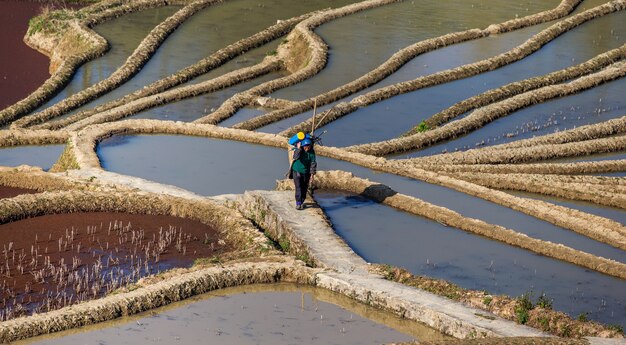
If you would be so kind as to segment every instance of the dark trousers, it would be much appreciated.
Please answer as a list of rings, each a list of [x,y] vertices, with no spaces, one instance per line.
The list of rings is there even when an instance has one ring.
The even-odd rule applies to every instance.
[[[294,171],[293,172],[293,179],[295,186],[295,199],[297,203],[303,203],[305,199],[311,175],[309,172],[304,174]]]

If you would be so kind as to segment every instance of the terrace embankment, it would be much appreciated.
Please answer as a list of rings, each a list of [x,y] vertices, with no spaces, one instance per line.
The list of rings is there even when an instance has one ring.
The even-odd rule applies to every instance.
[[[3,284],[3,320],[32,312],[47,311],[96,297],[132,283],[142,276],[175,267],[188,266],[197,258],[213,258],[217,261],[232,258],[248,258],[274,252],[253,225],[235,212],[206,199],[194,200],[125,191],[117,191],[101,186],[102,192],[73,191],[25,195],[1,200],[0,230],[3,234],[4,248],[3,275],[15,281]],[[57,294],[50,293],[52,287],[57,287]],[[99,214],[79,212],[109,212]]]
[[[315,285],[352,297],[357,300],[376,307],[389,310],[402,317],[424,323],[448,335],[462,338],[475,337],[524,335],[529,336],[543,336],[540,332],[493,317],[487,319],[477,315],[477,310],[418,289],[409,288],[397,283],[383,280],[380,275],[370,273],[368,264],[351,250],[342,239],[338,237],[320,210],[312,206],[303,211],[295,211],[292,205],[292,193],[286,192],[249,191],[233,200],[242,213],[265,227],[267,234],[276,241],[287,251],[294,253],[311,263],[328,269],[316,274]]]
[[[560,147],[565,149],[554,153],[558,156],[572,157],[588,155],[596,151],[603,152],[602,145],[609,141],[609,149],[615,146],[614,139],[622,136],[626,131],[626,117],[622,117],[551,134],[489,147],[465,151],[412,159],[406,162],[433,171],[452,172],[516,173],[565,174],[581,174],[615,172],[624,170],[624,160],[601,161],[593,162],[519,164],[535,161],[532,156],[540,151],[555,150]],[[552,155],[544,153],[542,159],[550,159]],[[497,157],[499,159],[491,159],[487,157]]]
[[[564,313],[553,310],[547,305],[530,305],[522,306],[522,301],[505,295],[494,295],[481,291],[465,289],[452,283],[446,281],[423,276],[414,275],[404,269],[387,265],[371,265],[371,271],[381,274],[385,279],[428,291],[494,314],[506,319],[518,322],[520,321],[517,311],[523,308],[529,314],[525,324],[552,334],[569,339],[559,338],[559,341],[569,341],[573,338],[592,337],[615,338],[624,338],[619,332],[597,323],[588,321],[575,320]],[[538,338],[534,340],[538,344],[544,344],[555,338]],[[485,342],[489,344],[490,338],[484,338]],[[510,337],[505,341],[508,345]],[[531,296],[527,296],[529,300]]]
[[[29,125],[43,122],[66,113],[110,91],[124,83],[138,72],[170,34],[187,19],[206,7],[222,2],[224,0],[196,0],[181,9],[164,21],[158,25],[148,34],[122,66],[107,78],[83,90],[40,112],[27,116],[12,122],[11,127],[24,127]]]
[[[324,11],[309,18],[296,25],[287,38],[287,43],[278,47],[278,56],[284,61],[286,69],[292,73],[287,76],[261,84],[242,93],[238,93],[225,102],[214,112],[193,122],[197,123],[216,124],[230,117],[238,110],[254,101],[257,97],[264,96],[276,90],[295,84],[311,77],[323,69],[327,62],[328,48],[321,38],[313,32],[313,29],[329,21],[361,11],[396,2],[399,0],[369,0],[335,9]]]
[[[98,113],[67,126],[66,130],[76,130],[92,124],[114,121],[141,111],[168,103],[227,88],[276,71],[280,70],[280,63],[275,57],[271,56],[265,58],[263,61],[256,65],[244,68],[231,72],[210,80],[190,85],[182,86],[173,90],[165,91],[152,96],[143,97],[128,104]]]
[[[2,33],[0,37],[0,44],[5,52],[10,52],[20,59],[4,59],[0,69],[0,74],[4,80],[0,84],[0,93],[2,97],[0,101],[0,109],[7,107],[25,97],[43,83],[49,76],[48,68],[49,60],[43,55],[24,44],[23,38],[27,31],[29,19],[39,14],[46,5],[36,2],[12,0],[0,2],[0,29]]]
[[[56,94],[70,81],[76,69],[86,62],[104,54],[108,49],[108,43],[90,28],[96,25],[128,13],[155,7],[166,6],[169,2],[161,0],[143,0],[130,3],[123,3],[115,1],[107,1],[84,8],[77,11],[67,10],[48,12],[34,19],[25,38],[28,45],[51,57],[50,70],[53,74],[39,88],[22,100],[0,111],[0,123],[5,124],[32,111]]]
[[[579,92],[586,88],[595,86],[603,79],[597,73],[601,70],[624,58],[626,54],[626,46],[622,46],[575,66],[569,67],[546,75],[508,84],[496,89],[490,90],[457,103],[425,120],[424,125],[431,130],[423,131],[417,126],[412,129],[403,136],[381,142],[357,145],[346,148],[347,150],[380,156],[404,152],[419,149],[441,141],[456,137],[483,126],[487,123],[521,108],[551,99],[556,96],[542,96],[542,92],[537,90],[551,85],[555,88],[564,89],[567,84],[558,84],[586,75],[593,74],[589,77],[595,81],[590,84],[558,94],[558,98],[573,92]],[[451,120],[469,111],[485,107],[460,120],[447,124]],[[484,111],[490,114],[497,114],[495,118],[489,118],[482,117],[482,121],[474,117],[486,114],[477,112]],[[527,93],[526,100],[519,100],[512,97]],[[508,101],[515,102],[515,106],[504,111]],[[532,97],[532,104],[528,99]]]
[[[377,89],[357,97],[348,102],[339,103],[324,113],[322,121],[317,121],[319,127],[336,120],[361,108],[401,94],[436,85],[477,75],[518,61],[535,52],[545,45],[566,32],[584,23],[599,17],[625,9],[626,1],[620,0],[607,3],[559,21],[530,38],[520,46],[491,58],[424,76],[408,81],[395,84]],[[279,133],[286,136],[311,127],[312,119],[310,119]]]
[[[412,161],[423,166],[433,165],[445,159],[446,164],[503,164],[526,163],[536,162],[560,158],[584,156],[599,153],[607,153],[624,151],[626,148],[626,134],[620,134],[603,138],[584,140],[573,142],[567,142],[559,144],[538,144],[534,146],[506,147],[506,149],[497,149],[481,151],[477,150],[462,156],[451,154],[438,155],[420,158]]]
[[[106,111],[130,103],[139,99],[161,93],[189,81],[222,65],[247,51],[262,45],[286,34],[298,23],[312,15],[312,13],[308,13],[303,15],[284,20],[266,29],[246,38],[242,39],[219,50],[195,64],[189,66],[169,76],[154,82],[138,90],[119,99],[108,102],[92,109],[83,111],[65,118],[34,126],[32,128],[59,129],[70,124],[89,117],[95,114]]]
[[[607,185],[595,183],[580,183],[571,181],[567,182],[563,179],[557,179],[535,174],[499,174],[477,173],[448,173],[447,175],[463,180],[468,181],[492,188],[498,189],[524,191],[560,197],[572,200],[588,201],[597,204],[611,207],[626,208],[626,188],[619,184],[620,178],[606,178]]]
[[[283,108],[254,118],[235,125],[234,128],[253,130],[269,124],[306,111],[313,108],[314,104],[322,106],[348,96],[366,88],[391,75],[416,56],[447,46],[488,36],[492,34],[502,33],[556,19],[568,14],[581,2],[567,0],[562,2],[554,9],[497,24],[492,24],[486,29],[473,29],[451,33],[434,38],[424,40],[411,45],[396,52],[387,60],[375,69],[351,82],[309,99],[294,103]]]
[[[625,264],[593,255],[558,244],[540,240],[497,225],[489,224],[483,221],[475,219],[470,219],[443,207],[437,206],[416,198],[400,194],[388,187],[355,177],[348,173],[336,172],[320,172],[316,178],[316,186],[322,189],[331,189],[347,191],[365,196],[376,201],[404,211],[425,217],[446,225],[477,234],[547,256],[588,268],[624,279],[626,275],[619,272],[626,268]],[[291,183],[284,181],[279,185],[279,189],[287,189],[292,188]],[[621,243],[625,242],[623,233],[613,232],[613,238],[621,238]]]
[[[317,153],[324,156],[344,160],[373,169],[384,171],[437,184],[463,192],[516,210],[565,228],[573,230],[584,234],[588,231],[585,225],[589,220],[584,213],[571,212],[567,213],[554,205],[536,200],[530,200],[517,197],[472,183],[422,170],[400,162],[389,161],[384,159],[345,151],[329,147],[318,147]],[[166,122],[150,120],[130,120],[122,123],[115,123],[91,126],[78,133],[71,141],[73,155],[79,167],[100,169],[100,163],[94,149],[100,140],[118,134],[155,134],[160,133],[193,135],[263,144],[269,146],[284,147],[285,137],[262,133],[252,133],[248,131],[205,125]],[[614,231],[607,224],[606,233]]]
[[[312,279],[311,271],[302,265],[283,257],[269,257],[251,262],[230,263],[191,270],[181,270],[139,282],[134,290],[109,295],[101,299],[80,304],[47,313],[6,321],[0,331],[0,342],[10,342],[35,336],[79,327],[134,314],[169,304],[202,293],[226,287],[259,283],[273,283],[281,281],[300,283],[310,283]]]

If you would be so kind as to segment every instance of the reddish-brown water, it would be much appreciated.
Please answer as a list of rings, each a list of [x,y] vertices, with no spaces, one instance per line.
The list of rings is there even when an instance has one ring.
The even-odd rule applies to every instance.
[[[23,194],[33,194],[38,192],[34,190],[21,188],[5,186],[0,186],[0,199],[9,198],[10,198]]]
[[[25,97],[32,92],[48,78],[49,61],[46,56],[31,48],[23,42],[23,38],[28,28],[29,19],[39,14],[43,7],[52,5],[41,2],[17,0],[0,0],[0,109],[3,109]]]
[[[168,216],[140,215],[113,213],[76,213],[40,216],[0,225],[0,321],[34,312],[44,312],[85,300],[95,298],[136,281],[141,277],[174,267],[189,267],[196,258],[218,255],[230,247],[219,240],[217,230],[196,221]]]

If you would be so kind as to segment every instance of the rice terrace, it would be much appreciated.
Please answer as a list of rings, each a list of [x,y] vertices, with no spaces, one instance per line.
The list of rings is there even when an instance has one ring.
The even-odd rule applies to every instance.
[[[0,1],[0,343],[22,344],[147,344],[152,343],[281,344],[626,344],[626,0],[96,0]]]

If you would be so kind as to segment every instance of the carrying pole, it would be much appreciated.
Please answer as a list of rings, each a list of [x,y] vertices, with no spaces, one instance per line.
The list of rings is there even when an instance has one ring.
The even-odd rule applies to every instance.
[[[315,98],[314,102],[314,106],[313,117],[311,131],[311,137],[313,137],[315,129],[316,111],[316,104],[317,102]]]

